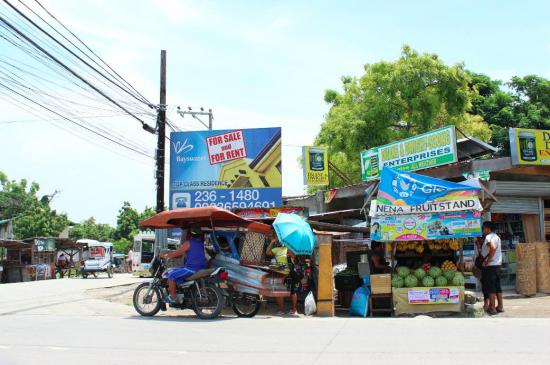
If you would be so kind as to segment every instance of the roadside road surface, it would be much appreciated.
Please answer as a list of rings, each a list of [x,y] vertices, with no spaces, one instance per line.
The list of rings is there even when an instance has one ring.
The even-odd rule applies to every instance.
[[[550,364],[550,319],[483,318],[479,319],[433,319],[422,317],[402,319],[320,318],[282,318],[263,315],[252,319],[241,319],[229,316],[212,321],[200,321],[189,311],[170,311],[165,315],[152,318],[140,317],[128,306],[95,298],[86,294],[86,290],[105,287],[108,279],[70,279],[5,285],[0,285],[0,364],[92,364],[96,365],[117,364],[271,364],[424,364]],[[125,275],[118,275],[107,285],[126,285],[134,283],[138,280]]]

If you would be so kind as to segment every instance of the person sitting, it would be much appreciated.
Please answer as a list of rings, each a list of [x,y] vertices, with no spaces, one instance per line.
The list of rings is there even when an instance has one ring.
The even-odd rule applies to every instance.
[[[391,268],[385,259],[385,251],[383,242],[374,242],[374,240],[371,244],[371,251],[369,254],[371,261],[371,274],[380,274],[387,273],[391,272]]]
[[[198,271],[207,268],[207,262],[204,244],[204,237],[201,230],[196,228],[190,229],[190,238],[184,242],[179,248],[173,251],[163,253],[159,256],[162,258],[177,258],[185,256],[184,265],[179,268],[173,268],[167,271],[165,275],[168,280],[169,292],[169,296],[164,300],[169,303],[176,303],[176,285],[181,284]]]

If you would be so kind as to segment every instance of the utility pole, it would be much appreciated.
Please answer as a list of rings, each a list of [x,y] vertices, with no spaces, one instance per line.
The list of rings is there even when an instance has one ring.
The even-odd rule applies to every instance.
[[[160,102],[158,106],[157,125],[157,131],[158,135],[156,157],[156,188],[157,192],[156,207],[156,212],[159,213],[163,211],[165,206],[164,202],[165,154],[165,137],[166,115],[166,50],[161,50],[160,75]],[[167,247],[167,229],[157,229],[155,232],[155,236],[154,255],[156,256]]]
[[[160,79],[160,102],[158,110],[157,123],[158,138],[156,156],[156,187],[157,191],[156,208],[156,212],[158,213],[164,210],[164,188],[165,166],[165,137],[166,115],[166,50],[161,50]]]
[[[209,114],[208,112],[209,120],[209,130],[212,130],[213,126],[213,118],[212,109],[209,109]]]

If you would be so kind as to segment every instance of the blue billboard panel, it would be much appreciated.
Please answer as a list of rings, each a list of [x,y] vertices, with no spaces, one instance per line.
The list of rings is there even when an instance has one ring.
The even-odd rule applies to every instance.
[[[282,202],[281,137],[281,128],[257,128],[253,129],[182,132],[171,132],[170,165],[170,209],[213,205],[227,209],[260,208],[280,207]]]

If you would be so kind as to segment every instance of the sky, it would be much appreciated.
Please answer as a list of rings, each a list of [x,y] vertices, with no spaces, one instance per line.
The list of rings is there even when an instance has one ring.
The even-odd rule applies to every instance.
[[[404,43],[421,52],[436,53],[449,65],[464,62],[468,69],[505,80],[514,75],[537,74],[550,79],[550,24],[547,17],[550,12],[550,3],[542,1],[285,1],[94,0],[42,0],[43,4],[150,100],[158,103],[160,49],[167,50],[167,97],[169,116],[179,127],[190,130],[200,129],[200,125],[188,117],[182,118],[175,113],[176,106],[213,108],[215,129],[282,126],[283,160],[283,196],[303,195],[302,173],[298,161],[301,151],[300,146],[312,144],[329,108],[322,98],[326,89],[340,89],[342,75],[360,76],[366,63],[396,60]],[[126,200],[139,209],[155,205],[154,166],[152,160],[57,128],[52,123],[36,121],[36,117],[0,98],[0,169],[12,179],[26,178],[40,183],[42,195],[59,190],[52,204],[59,211],[66,212],[76,223],[93,215],[99,222],[115,224],[118,210]],[[101,123],[139,141],[152,151],[155,141],[135,121],[104,118]]]

